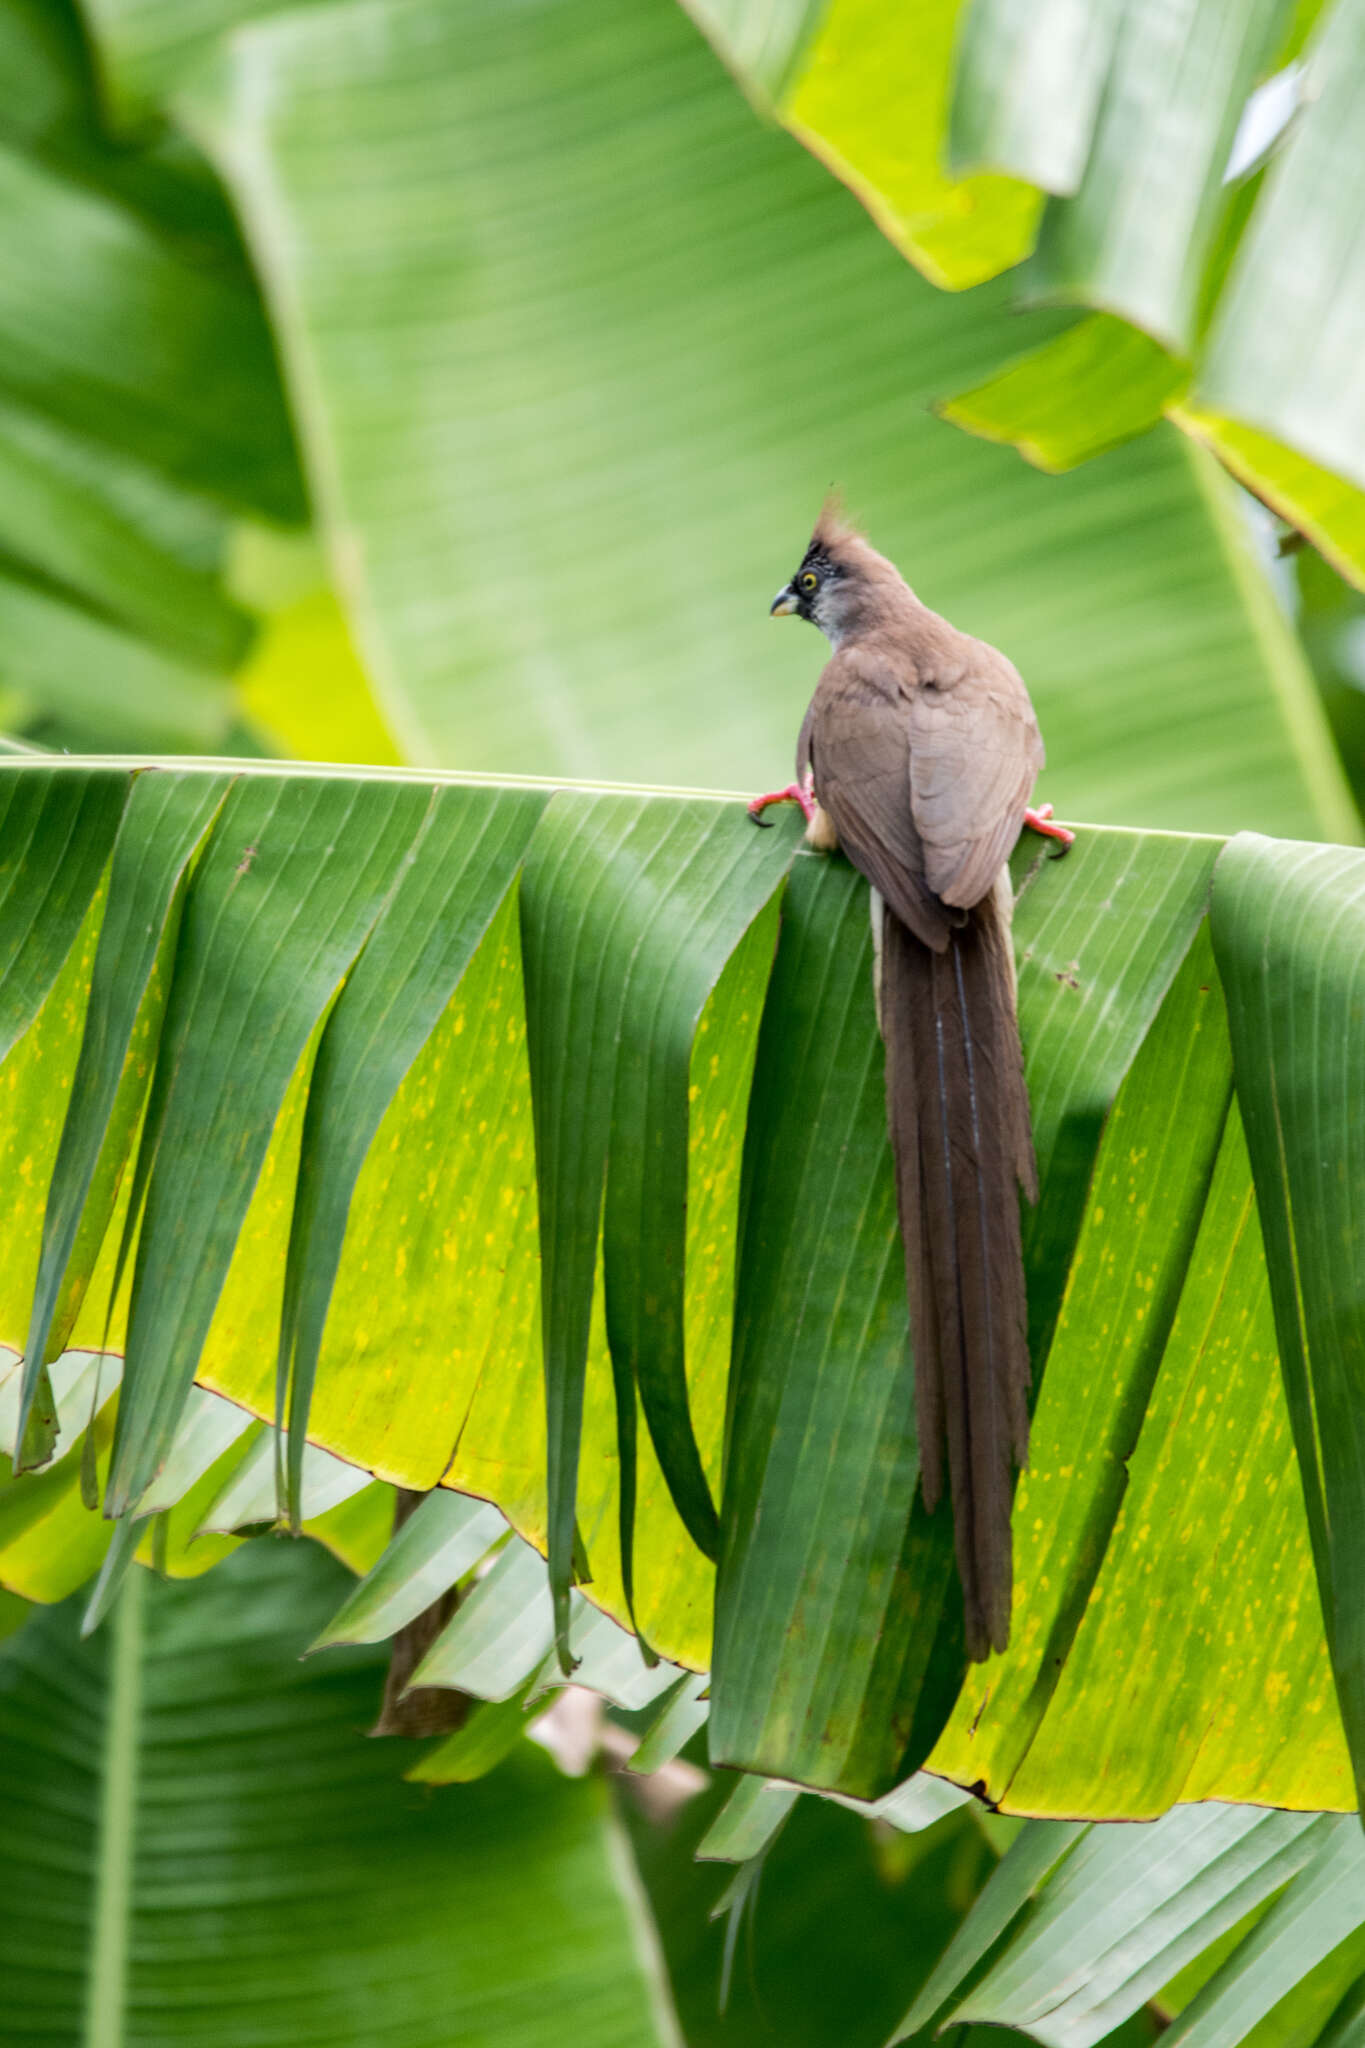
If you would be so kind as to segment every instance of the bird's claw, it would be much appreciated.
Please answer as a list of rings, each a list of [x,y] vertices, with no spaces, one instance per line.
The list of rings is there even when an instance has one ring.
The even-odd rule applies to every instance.
[[[1049,803],[1035,809],[1027,808],[1024,815],[1024,826],[1044,836],[1058,840],[1060,847],[1058,858],[1067,851],[1075,841],[1076,833],[1053,821],[1053,806]]]
[[[816,805],[813,790],[813,778],[808,776],[803,783],[792,783],[779,791],[762,794],[750,800],[747,807],[749,815],[755,824],[765,828],[770,823],[760,815],[764,809],[773,804],[794,800],[799,804],[807,824],[811,822],[815,813]]]

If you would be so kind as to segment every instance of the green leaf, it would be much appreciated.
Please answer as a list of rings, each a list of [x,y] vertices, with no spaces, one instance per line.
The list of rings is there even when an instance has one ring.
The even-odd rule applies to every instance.
[[[1250,2041],[1262,2048],[1318,2040],[1335,2007],[1350,2011],[1349,1991],[1365,1962],[1365,1863],[1355,1818],[1271,1813],[1238,1806],[1179,1807],[1147,1829],[1027,1823],[972,1907],[895,2038],[927,2024],[1012,2026],[1052,2048],[1093,2048],[1145,2003],[1169,2013],[1173,1986],[1200,1972],[1195,1995],[1178,2004],[1173,2039],[1202,2045]]]
[[[434,1747],[404,1774],[408,1781],[425,1784],[468,1783],[489,1774],[524,1741],[530,1722],[545,1709],[544,1697],[537,1699],[534,1713],[528,1713],[528,1699],[532,1686],[530,1681],[506,1700],[474,1703],[465,1724]]]
[[[1229,1961],[1181,2015],[1170,2032],[1172,2043],[1194,2048],[1214,2048],[1214,2043],[1243,2039],[1254,2025],[1365,1923],[1365,1845],[1355,1818],[1323,1818],[1313,1860],[1246,1938]],[[1358,1947],[1353,1960],[1358,1971],[1362,1959]]]
[[[62,1600],[82,1586],[99,1570],[113,1533],[110,1525],[86,1507],[81,1496],[82,1445],[78,1431],[76,1443],[43,1472],[0,1480],[0,1585],[27,1600],[45,1603]],[[112,1417],[99,1417],[94,1426],[97,1448],[106,1455],[112,1432]]]
[[[955,1716],[952,1753],[959,1770],[969,1755],[994,1787],[1006,1782],[1027,1754],[1049,1706],[1112,1538],[1128,1482],[1128,1465],[1164,1359],[1223,1133],[1231,1087],[1231,1060],[1207,933],[1200,929],[1117,1094],[1086,1187],[1086,1210],[1070,1259],[1067,1286],[1046,1353],[1031,1439],[1029,1471],[1020,1484],[1015,1552],[1018,1611],[1026,1634],[1003,1659],[992,1660],[988,1685],[970,1688],[983,1713]],[[1053,1263],[1030,1260],[1035,1322],[1045,1313],[1047,1277]],[[1041,1197],[1037,1216],[1060,1199],[1056,1191]],[[1138,961],[1148,941],[1137,937]]]
[[[160,111],[159,103],[169,97],[205,57],[219,37],[250,19],[280,11],[280,0],[91,0],[89,17],[100,51],[101,76],[118,120],[132,127],[144,124]]]
[[[276,1517],[276,1453],[273,1439],[268,1433],[260,1437],[234,1471],[225,1486],[204,1511],[199,1529],[220,1534],[272,1525]],[[300,1469],[299,1526],[350,1499],[371,1484],[370,1475],[362,1469],[347,1464],[316,1446],[308,1446]]]
[[[508,1700],[538,1671],[554,1643],[555,1625],[543,1561],[536,1551],[514,1536],[484,1577],[478,1581],[414,1673],[412,1686],[442,1685],[492,1701]]]
[[[762,1861],[761,1877],[739,1931],[727,1984],[724,1964],[731,1933],[716,1911],[735,1887],[733,1866],[694,1861],[695,1848],[731,1791],[726,1774],[717,1773],[707,1789],[659,1824],[630,1797],[619,1801],[665,1948],[686,2039],[700,2048],[742,2048],[769,2037],[789,2048],[879,2048],[991,1866],[990,1851],[965,1813],[925,1836],[892,1838],[825,1799],[800,1799]],[[989,2048],[990,2036],[972,2036],[972,2048]],[[723,1984],[729,1993],[719,2011]]]
[[[682,1518],[701,1549],[714,1548],[715,1515],[689,1415],[683,1345],[689,1075],[693,1040],[705,1001],[731,951],[781,883],[792,849],[791,832],[758,835],[743,810],[699,802],[662,808],[638,797],[563,794],[552,801],[531,844],[521,888],[528,1040],[541,1200],[542,1298],[548,1429],[549,1556],[559,1652],[565,1670],[579,1452],[599,1228],[603,1231],[607,1328],[615,1375],[621,1473],[621,1549],[627,1599],[633,1603],[632,1551],[635,1505],[635,1387],[640,1382],[660,1461]]]
[[[528,10],[399,0],[378,10],[309,8],[240,30],[194,87],[192,117],[235,196],[266,287],[337,582],[394,732],[409,759],[674,784],[769,787],[788,757],[819,650],[763,616],[832,477],[933,607],[1006,649],[1033,688],[1052,763],[1044,793],[1063,812],[1137,825],[1354,836],[1355,824],[1309,677],[1237,525],[1230,486],[1207,477],[1168,430],[1060,486],[938,424],[921,408],[1058,332],[1058,316],[1011,317],[1003,286],[955,300],[918,281],[822,169],[758,123],[679,10],[645,0],[539,0]],[[938,166],[957,7],[891,10],[874,0],[838,0],[799,63],[782,115],[854,180],[888,190],[887,209],[923,242],[995,234],[994,183],[948,187]],[[707,24],[735,63],[790,18],[731,4],[708,9]],[[1015,228],[988,268],[1023,253]]]
[[[328,1622],[310,1648],[314,1650],[341,1643],[375,1642],[387,1639],[428,1607],[478,1563],[506,1529],[503,1519],[491,1505],[440,1489],[431,1493],[397,1531],[377,1564]]]
[[[115,1202],[122,1169],[142,1109],[164,1011],[168,971],[189,863],[223,800],[227,781],[192,772],[188,777],[147,770],[134,779],[114,844],[108,903],[94,962],[85,1027],[44,1215],[42,1249],[25,1352],[25,1386],[17,1433],[25,1465],[44,1462],[55,1439],[42,1420],[52,1399],[45,1382],[50,1336],[55,1332],[59,1350],[70,1330]],[[26,1437],[25,1426],[36,1398],[35,1431]],[[77,1252],[84,1220],[84,1245]]]
[[[627,1768],[636,1773],[649,1775],[679,1755],[690,1739],[706,1722],[710,1709],[703,1696],[709,1681],[704,1674],[687,1673],[677,1681],[643,1735],[640,1744],[628,1761]]]
[[[71,721],[111,748],[130,743],[147,750],[211,750],[223,744],[234,703],[224,676],[194,667],[159,647],[16,576],[0,573],[0,631],[5,673],[47,710]]]
[[[439,1684],[499,1703],[526,1689],[528,1700],[558,1688],[558,1656],[549,1655],[553,1638],[552,1610],[539,1554],[515,1536],[468,1593],[411,1680],[412,1685]],[[573,1594],[568,1632],[577,1664],[575,1682],[631,1712],[643,1709],[678,1680],[677,1667],[643,1659],[641,1643],[632,1633]]]
[[[1154,422],[1163,380],[1157,343],[1190,357],[1212,307],[1215,323],[1194,406],[1170,414],[1359,581],[1361,576],[1359,439],[1350,394],[1360,318],[1350,248],[1359,175],[1355,127],[1361,10],[1339,5],[1310,52],[1294,124],[1263,194],[1246,181],[1227,189],[1230,149],[1257,79],[1296,58],[1320,9],[1283,0],[1246,0],[1239,7],[1118,5],[1116,0],[950,0],[906,14],[844,0],[809,42],[805,79],[777,87],[781,117],[858,193],[885,234],[942,287],[973,283],[1027,256],[1042,196],[1049,193],[1033,261],[1021,274],[1030,304],[1041,294],[1090,305],[1102,319],[1121,314],[1155,339],[1134,391],[1090,359],[1077,386],[1049,380],[1044,355],[1000,395],[1007,418],[998,421],[992,382],[979,427],[970,405],[946,416],[989,437],[1015,439],[1029,459],[1061,467]],[[704,10],[708,32],[761,101],[767,9],[755,4]],[[1230,286],[1226,263],[1247,217],[1252,225]]]
[[[972,1803],[971,1792],[923,1772],[917,1772],[902,1785],[873,1803],[846,1800],[843,1795],[831,1795],[873,1819],[885,1821],[902,1832],[916,1833],[933,1826],[948,1814]]]
[[[297,1652],[336,1603],[346,1575],[312,1546],[251,1544],[199,1586],[161,1584],[138,1572],[127,1582],[114,1625],[81,1644],[73,1605],[43,1613],[0,1647],[0,1779],[8,1816],[0,1858],[7,1907],[0,1943],[10,2026],[81,2039],[84,2011],[131,2037],[149,2026],[196,2048],[236,2048],[244,2025],[280,2037],[306,2027],[331,2040],[409,2039],[440,2048],[546,2048],[562,2040],[566,2008],[591,2042],[618,2048],[672,2038],[658,2013],[662,1991],[643,1962],[600,1781],[567,1781],[528,1746],[484,1783],[414,1796],[396,1745],[356,1740],[378,1701],[384,1653],[348,1652],[300,1665]],[[536,1927],[536,1970],[525,1971],[527,1927]]]
[[[1317,2048],[1358,2048],[1362,2037],[1362,2022],[1365,2018],[1365,1979],[1358,1979],[1346,1993],[1333,2013],[1328,2026],[1320,2035]]]
[[[826,0],[778,0],[778,4],[758,11],[742,0],[683,0],[684,6],[761,108],[767,110],[780,94],[805,43],[826,13]]]
[[[0,197],[7,223],[7,259],[0,285],[0,385],[66,427],[156,466],[190,488],[281,520],[298,520],[304,507],[270,340],[258,303],[248,289],[179,258],[156,233],[114,201],[0,146]]]
[[[871,944],[864,883],[847,865],[805,858],[792,871],[759,1054],[747,1138],[714,1652],[710,1744],[713,1759],[873,1796],[898,1781],[922,1693],[944,1715],[960,1677],[960,1604],[938,1647],[941,1609],[953,1575],[949,1518],[928,1518],[919,1497],[902,1260],[886,1137],[882,1055],[872,1015]]]
[[[1337,0],[1304,58],[1309,70],[1304,106],[1268,178],[1219,303],[1194,391],[1199,410],[1246,424],[1287,444],[1309,459],[1365,489],[1365,402],[1355,370],[1365,333],[1365,278],[1355,257],[1358,198],[1365,176],[1358,122],[1360,92],[1365,78],[1365,4],[1360,0]]]
[[[1360,1114],[1360,1062],[1365,1055],[1360,962],[1365,932],[1365,857],[1343,850],[1278,845],[1246,834],[1227,848],[1216,872],[1214,934],[1228,995],[1236,1071],[1261,1210],[1279,1346],[1340,1705],[1359,1784],[1365,1781],[1365,1631],[1357,1591],[1365,1537],[1359,1476],[1365,1447],[1358,1402],[1358,1361],[1365,1331],[1357,1281],[1360,1202],[1365,1163]]]
[[[1332,470],[1309,461],[1281,441],[1182,401],[1167,406],[1168,416],[1188,434],[1212,449],[1227,469],[1284,520],[1299,531],[1353,584],[1365,588],[1365,492],[1354,488]]]
[[[384,1482],[370,1481],[331,1507],[306,1515],[300,1532],[323,1545],[355,1576],[364,1576],[374,1567],[386,1546],[394,1521],[395,1490]]]
[[[1275,1365],[1274,1329],[1249,1164],[1234,1102],[1176,1315],[1136,1446],[1127,1462],[1127,1489],[1070,1653],[1029,1751],[1007,1782],[1011,1809],[1075,1814],[1077,1789],[1103,1776],[1112,1812],[1154,1817],[1174,1801],[1226,1796],[1297,1808],[1350,1804],[1349,1773],[1325,1643],[1318,1627],[1311,1549],[1289,1420]],[[985,1686],[968,1688],[936,1767],[954,1775],[952,1757],[984,1752],[995,1709],[986,1706],[975,1746],[966,1734]],[[1016,1512],[1036,1521],[1080,1446],[1073,1435],[1064,1462],[1041,1467],[1039,1496],[1021,1486]],[[1122,1716],[1105,1703],[1107,1678],[1121,1660],[1128,1675]],[[1281,1615],[1281,1626],[1262,1628],[1261,1613]]]
[[[76,1444],[89,1419],[93,1395],[97,1383],[105,1400],[118,1388],[123,1361],[90,1352],[73,1350],[65,1352],[51,1364],[50,1387],[55,1429],[51,1454],[64,1456]],[[13,1458],[18,1443],[23,1361],[0,1354],[0,1454]]]
[[[127,1361],[106,1510],[117,1515],[137,1504],[167,1455],[290,1076],[379,911],[399,861],[412,843],[428,802],[422,786],[257,775],[240,779],[229,796],[188,892],[143,1148],[155,1162],[139,1239],[128,1330]],[[182,1290],[176,1275],[194,1276]]]
[[[1030,1283],[1030,1348],[1036,1359],[1045,1357],[1062,1297],[1060,1282],[1073,1254],[1102,1127],[1118,1090],[1196,935],[1208,898],[1217,841],[1158,833],[1086,832],[1061,864],[1037,850],[1030,837],[1015,851],[1015,942],[1019,968],[1019,1010],[1039,1177],[1039,1201],[1024,1219],[1024,1248]]]
[[[400,1083],[432,1031],[510,887],[547,797],[540,791],[436,788],[400,875],[329,1018],[318,1047],[305,1116],[281,1322],[276,1421],[282,1420],[288,1394],[288,1504],[295,1526],[312,1391],[353,1192],[367,1151]]]
[[[640,1640],[626,1628],[582,1600],[572,1634],[572,1648],[577,1661],[573,1681],[628,1712],[640,1711],[669,1690],[679,1677],[677,1666],[661,1661],[645,1662]],[[558,1674],[546,1668],[537,1682],[537,1691],[558,1684]]]
[[[10,0],[0,14],[0,102],[5,130],[17,139],[32,143],[65,125],[75,113],[85,111],[77,84],[77,68],[72,58],[79,47],[79,28],[76,20],[38,0]]]
[[[964,10],[951,106],[949,159],[957,172],[984,166],[1013,173],[1049,193],[1074,193],[1083,175],[1123,13],[1116,0],[973,0]]]
[[[935,409],[943,419],[987,440],[1013,444],[1029,463],[1051,474],[1063,473],[1150,428],[1160,420],[1168,400],[1188,383],[1188,373],[1159,344],[1124,321],[1102,312],[1082,320],[1052,341],[1003,367],[985,382],[941,400]]]
[[[1176,1809],[1135,1838],[1116,1828],[1091,1829],[1050,1878],[1040,1904],[981,1983],[955,2008],[954,2017],[1023,2029],[1052,2048],[1091,2048],[1154,1995],[1196,1955],[1311,1863],[1335,1820],[1216,1806]]]
[[[1117,32],[1083,171],[1073,193],[1053,199],[1046,208],[1023,290],[1033,296],[1083,302],[1124,316],[1175,354],[1188,356],[1194,347],[1201,287],[1226,202],[1223,180],[1231,146],[1249,90],[1272,60],[1287,26],[1291,0],[1242,0],[1234,7],[1211,7],[1198,0],[1181,0],[1181,4],[1130,4],[1117,9]],[[1048,120],[1053,104],[1034,94],[1033,120]],[[1041,24],[1036,16],[1029,33],[1036,38]]]
[[[0,542],[11,557],[146,635],[189,665],[225,673],[239,662],[252,635],[249,617],[233,604],[210,569],[176,551],[166,527],[170,522],[222,544],[207,509],[147,471],[33,413],[11,404],[0,404]]]
[[[32,1024],[67,958],[97,888],[119,824],[130,781],[126,770],[86,767],[59,777],[5,778],[0,791],[0,1059]]]
[[[877,6],[875,0],[832,0],[778,109],[786,126],[850,186],[891,241],[935,284],[957,291],[976,284],[1016,264],[1032,246],[1040,210],[1036,194],[1017,179],[990,174],[959,179],[945,172],[940,148],[949,102],[955,33],[962,9],[956,0],[936,0],[910,14]],[[762,11],[750,5],[749,18]]]
[[[794,1786],[771,1783],[758,1776],[745,1775],[740,1778],[722,1810],[695,1850],[699,1860],[745,1863],[769,1846],[785,1821],[800,1793]]]
[[[902,1266],[885,1129],[881,1051],[872,1017],[870,952],[861,882],[846,867],[801,862],[792,875],[749,1121],[750,1174],[741,1246],[733,1405],[726,1473],[725,1538],[717,1597],[711,1748],[717,1759],[873,1797],[899,1782],[935,1742],[963,1673],[948,1515],[926,1516],[918,1490]],[[1026,1228],[1033,1355],[1044,1359],[1082,1212],[1103,1118],[1201,918],[1217,843],[1123,834],[1086,835],[1062,864],[1035,857],[1016,910],[1021,1001],[1041,1199]],[[995,1724],[956,1755],[947,1774],[971,1782],[984,1771]],[[1078,1454],[1077,1394],[1057,1389],[1069,1468]],[[1036,1714],[1045,1695],[1017,1630],[1011,1665],[1031,1673],[1020,1689]],[[1074,1589],[1095,1536],[1081,1541],[1049,1583]],[[1120,1272],[1141,1243],[1140,1231],[1114,1250]],[[1158,1049],[1162,1090],[1169,1085],[1169,1054]],[[1171,1034],[1186,1057],[1188,1017]],[[1192,1215],[1197,1219],[1204,1183],[1195,1172]]]
[[[83,1638],[91,1635],[114,1610],[134,1559],[142,1533],[129,1516],[114,1524],[81,1620],[80,1631]]]
[[[1038,1821],[1028,1824],[1005,1853],[892,2038],[896,2042],[927,2027],[956,1990],[964,1983],[1087,1831],[1083,1823]]]
[[[564,836],[530,884],[548,1015],[601,996],[582,1040],[614,1096],[620,1049],[675,1044],[687,1112],[683,1289],[688,1397],[704,1472],[715,1483],[725,1400],[741,1153],[747,1141],[735,1380],[714,1659],[711,1571],[677,1516],[648,1437],[640,1439],[636,1602],[647,1634],[672,1661],[711,1670],[716,1758],[871,1797],[899,1787],[917,1763],[1016,1811],[1153,1815],[1181,1797],[1324,1806],[1351,1802],[1349,1768],[1326,1654],[1246,1147],[1229,1086],[1218,989],[1199,930],[1218,842],[1086,828],[1065,859],[1019,850],[1019,998],[1044,1191],[1027,1242],[1038,1393],[1033,1458],[1016,1500],[1017,1605],[1009,1655],[961,1678],[946,1517],[916,1509],[905,1314],[870,989],[865,886],[845,864],[802,853],[788,882],[775,975],[762,1006],[776,907],[743,931],[737,906],[770,898],[800,824],[757,834],[733,800],[579,790],[544,814]],[[169,1482],[139,1505],[171,1516],[138,1545],[192,1572],[212,1557],[186,1540],[253,1450],[255,1434],[137,1399],[138,1315],[164,1358],[254,1415],[269,1417],[300,1142],[321,1019],[402,877],[444,865],[415,843],[435,785],[417,775],[240,769],[187,893],[143,1143],[104,1232],[89,1203],[90,1281],[69,1342],[131,1350],[119,1408],[129,1458],[165,1455]],[[507,895],[384,1112],[357,1178],[323,1346],[312,1428],[317,1447],[345,1461],[357,1527],[318,1532],[369,1568],[387,1501],[362,1475],[428,1488],[439,1480],[492,1501],[537,1548],[547,1535],[539,1317],[538,1202],[515,898]],[[105,896],[98,897],[0,1080],[0,1148],[13,1256],[0,1277],[0,1339],[17,1349],[30,1322],[42,1218],[75,1069]],[[597,1612],[570,1596],[571,1631],[606,1693],[639,1703],[676,1681],[616,1631],[629,1614],[619,1536],[619,1455],[604,1289],[589,1295],[578,1526]],[[437,1661],[436,1682],[509,1694],[539,1670],[548,1651],[544,1578],[528,1549],[514,1600],[480,1586]],[[51,1511],[64,1558],[108,1542],[64,1460],[14,1501],[15,1545],[0,1544],[0,1581],[34,1591],[33,1531]],[[593,826],[612,818],[639,841],[600,895],[615,935],[582,951],[583,984],[555,987],[554,940],[582,925]],[[598,1204],[631,1133],[619,1119],[565,1186],[587,1223],[592,1283]],[[23,792],[80,789],[88,763],[12,756],[0,777]],[[675,982],[650,964],[696,924],[695,903],[709,903],[711,958]],[[160,1276],[128,1315],[114,1275],[125,1236],[145,1264]],[[184,1220],[209,1234],[211,1257],[174,1254]],[[91,1453],[101,1463],[112,1413],[106,1398]],[[222,1028],[219,994],[252,1035]],[[242,1511],[269,1519],[269,1485]],[[108,916],[126,882],[111,864]],[[214,1121],[192,1112],[202,1084]]]
[[[157,1478],[139,1503],[138,1518],[171,1509],[183,1501],[250,1430],[254,1442],[260,1430],[249,1412],[199,1386],[192,1387],[170,1451]],[[215,1485],[213,1497],[221,1490]]]

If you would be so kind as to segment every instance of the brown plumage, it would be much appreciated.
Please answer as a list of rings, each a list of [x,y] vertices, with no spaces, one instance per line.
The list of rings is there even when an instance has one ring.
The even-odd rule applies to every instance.
[[[1036,1198],[1036,1176],[1016,1014],[1007,862],[1044,754],[1027,689],[1009,660],[923,606],[894,567],[827,506],[799,569],[772,607],[811,618],[834,644],[800,732],[796,775],[813,770],[816,805],[808,836],[817,847],[841,846],[872,885],[878,944],[878,1013],[886,1048],[887,1095],[910,1304],[923,1492],[931,1511],[940,1499],[945,1446],[970,1656],[1005,1648],[1010,1622],[1012,1466],[1027,1457],[1029,1376],[1018,1189]]]

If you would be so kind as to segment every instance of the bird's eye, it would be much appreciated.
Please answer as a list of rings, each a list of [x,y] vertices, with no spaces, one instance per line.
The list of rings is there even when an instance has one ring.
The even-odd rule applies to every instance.
[[[806,571],[800,576],[799,581],[801,589],[808,593],[814,592],[818,584],[818,577],[814,572]]]

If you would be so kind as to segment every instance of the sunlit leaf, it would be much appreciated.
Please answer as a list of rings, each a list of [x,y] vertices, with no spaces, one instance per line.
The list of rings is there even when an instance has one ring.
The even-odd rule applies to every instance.
[[[109,910],[101,927],[81,1048],[44,1216],[42,1252],[27,1339],[24,1397],[16,1434],[26,1463],[40,1463],[52,1452],[54,1436],[45,1418],[52,1396],[42,1383],[54,1330],[59,1351],[69,1334],[114,1207],[121,1173],[151,1078],[166,995],[169,964],[187,864],[225,795],[226,779],[152,773],[139,776],[132,786],[114,845]],[[25,1436],[30,1407],[38,1402],[33,1436]]]
[[[187,895],[173,984],[144,1141],[156,1161],[138,1244],[128,1336],[128,1358],[107,1505],[114,1514],[136,1505],[168,1451],[229,1266],[233,1246],[290,1077],[318,1021],[357,954],[421,822],[429,796],[419,784],[330,785],[321,780],[257,777],[236,784]],[[173,1317],[163,1313],[171,1272],[194,1274]],[[301,899],[286,877],[312,880]],[[296,924],[303,937],[296,947],[284,943]]]
[[[1170,397],[1188,382],[1188,372],[1148,336],[1109,314],[1097,314],[1083,320],[1041,348],[1008,365],[980,386],[942,398],[936,409],[945,420],[985,439],[1011,443],[1034,465],[1053,474],[1063,472],[1157,424]]]
[[[631,1376],[613,1378],[607,1336],[649,1313],[650,1265],[598,1249],[604,1185],[631,1190],[621,1216],[653,1215],[681,1270],[688,1408],[708,1487],[723,1487],[720,1585],[681,1522],[647,1434],[639,1435],[635,1606],[647,1643],[709,1676],[711,1752],[719,1761],[876,1800],[921,1764],[1018,1812],[1153,1815],[1183,1797],[1344,1806],[1351,1788],[1274,1336],[1267,1268],[1203,915],[1219,841],[1086,828],[1065,859],[1020,847],[1015,941],[1042,1196],[1025,1229],[1038,1407],[1016,1509],[1017,1598],[1009,1652],[963,1675],[947,1517],[917,1503],[905,1303],[887,1160],[864,885],[846,864],[802,853],[777,911],[799,819],[760,836],[733,799],[565,790],[525,843],[537,868],[490,910],[488,874],[419,835],[433,798],[486,820],[493,791],[476,779],[245,768],[208,829],[177,934],[136,1177],[85,1208],[89,1285],[70,1341],[129,1350],[117,1423],[129,1458],[163,1466],[135,1539],[147,1561],[200,1571],[199,1523],[273,1521],[269,1441],[241,1428],[242,1411],[270,1417],[300,1140],[310,1112],[319,1024],[345,982],[364,1030],[335,1040],[337,1098],[382,1068],[385,1101],[357,1173],[323,1341],[306,1467],[339,1503],[304,1524],[365,1570],[388,1541],[389,1498],[366,1473],[412,1489],[445,1484],[495,1502],[521,1537],[458,1611],[425,1676],[496,1699],[548,1682],[548,1595],[534,1551],[548,1536],[539,1292],[541,1208],[518,906],[536,947],[539,1114],[553,1120],[598,1094],[592,1145],[549,1152],[578,1232],[575,1313],[586,1351],[570,1632],[588,1681],[621,1705],[642,1706],[676,1681],[629,1637],[617,1398],[633,1407]],[[40,1234],[101,931],[137,928],[133,869],[116,859],[77,931],[78,898],[30,917],[12,976],[24,1030],[0,1072],[0,1143],[20,1166],[7,1181],[15,1258],[0,1333],[16,1352],[29,1325]],[[392,991],[425,988],[434,926],[395,915],[367,997],[363,948],[382,912],[431,887],[445,935],[471,919],[468,964],[386,1037]],[[379,1573],[367,1633],[464,1575],[437,1550]],[[1277,894],[1313,851],[1265,842],[1243,914],[1255,964],[1275,931]],[[140,812],[164,903],[189,829],[156,809],[154,776]],[[64,1465],[6,1508],[27,1527],[56,1505],[79,1526],[79,1475]],[[86,764],[14,755],[0,774],[32,794],[87,787]],[[1322,1044],[1345,1062],[1352,986],[1348,970],[1321,988]],[[138,952],[110,938],[111,988],[135,1015],[155,929]],[[1304,1143],[1351,1124],[1348,1067],[1315,1053],[1309,1071],[1348,1093]],[[125,1233],[145,1290],[132,1309],[108,1297]],[[139,1319],[166,1373],[160,1400],[138,1395]],[[236,1407],[177,1415],[192,1373]],[[737,1256],[738,1335],[725,1474],[720,1470]],[[225,1034],[212,991],[227,989],[247,1035]],[[1295,944],[1319,944],[1316,914],[1291,915]],[[626,1056],[668,1090],[621,1085]],[[1359,857],[1327,848],[1312,857],[1345,876]],[[89,1459],[101,1466],[114,1372]],[[191,1225],[212,1255],[174,1256]]]

